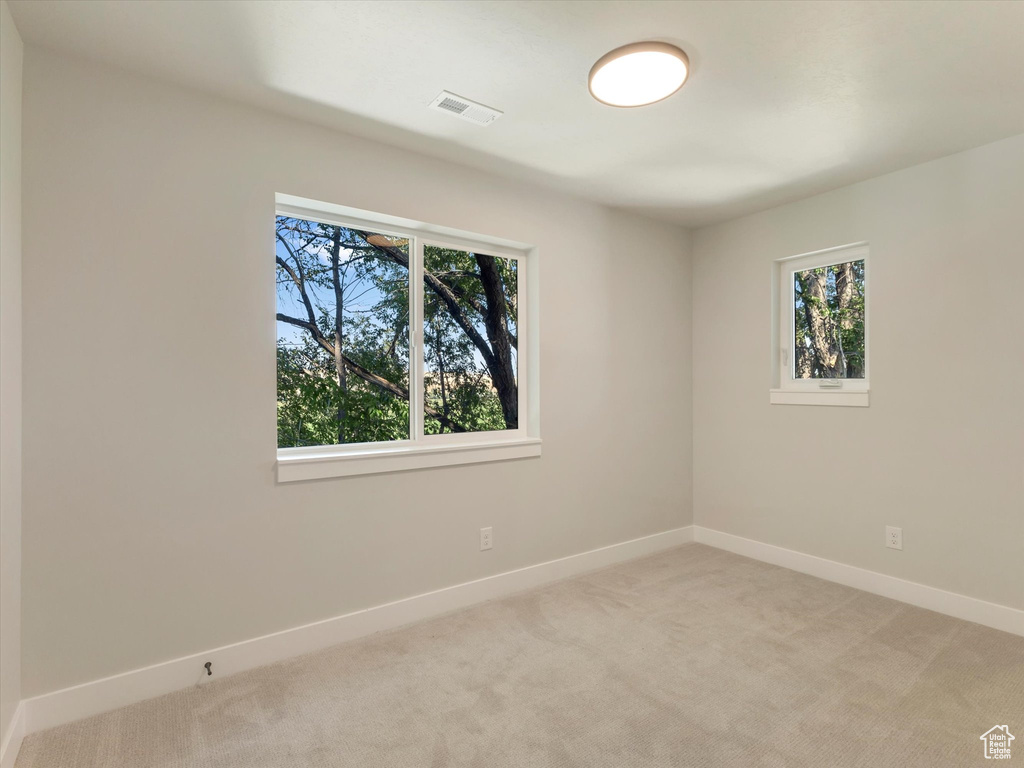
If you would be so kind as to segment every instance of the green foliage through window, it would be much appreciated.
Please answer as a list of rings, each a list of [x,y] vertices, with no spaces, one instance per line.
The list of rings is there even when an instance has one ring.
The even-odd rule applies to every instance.
[[[410,439],[410,387],[423,386],[424,432],[428,434],[516,429],[518,425],[517,336],[517,265],[516,260],[426,245],[423,249],[423,351],[425,367],[422,383],[410,380],[410,275],[411,239],[279,215],[276,219],[278,447],[293,447],[393,441]]]
[[[467,316],[469,327],[463,328],[452,311],[450,302],[440,293],[427,290],[424,296],[425,399],[427,406],[437,416],[426,415],[424,427],[427,434],[458,431],[480,432],[514,428],[518,420],[518,398],[516,382],[517,270],[516,261],[427,245],[424,249],[424,270],[445,282],[459,299],[458,306]],[[488,317],[494,320],[494,333],[490,332]],[[474,335],[487,343],[474,341]]]
[[[793,273],[794,307],[794,379],[834,378],[865,379],[865,261],[857,260]]]

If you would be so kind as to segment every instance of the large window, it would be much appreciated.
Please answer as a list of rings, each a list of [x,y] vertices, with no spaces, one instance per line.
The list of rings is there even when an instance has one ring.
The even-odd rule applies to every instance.
[[[868,253],[867,246],[859,245],[834,249],[782,260],[777,265],[779,328],[777,387],[772,393],[772,402],[788,404],[868,405],[867,308],[866,282]]]
[[[280,479],[300,479],[537,455],[536,424],[528,430],[528,394],[519,381],[525,344],[523,311],[528,249],[518,248],[372,214],[279,204],[273,233],[277,279],[277,430]],[[476,456],[465,452],[475,447],[489,449]],[[509,450],[526,442],[528,451]]]

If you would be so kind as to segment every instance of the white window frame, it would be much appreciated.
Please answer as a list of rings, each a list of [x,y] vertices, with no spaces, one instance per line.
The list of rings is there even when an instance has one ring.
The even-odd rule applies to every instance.
[[[526,244],[284,194],[276,194],[276,214],[333,225],[371,230],[379,234],[410,238],[410,341],[410,438],[406,440],[277,449],[277,482],[288,482],[534,457],[541,455],[539,403],[538,249]],[[433,435],[423,435],[425,397],[423,373],[425,369],[423,337],[423,253],[426,245],[483,253],[517,260],[517,366],[519,427],[515,430]]]
[[[870,278],[869,245],[865,241],[779,259],[773,263],[774,306],[773,319],[773,383],[770,392],[770,403],[780,405],[813,405],[867,407],[870,402],[870,305],[871,295],[868,284]],[[861,379],[796,379],[793,349],[795,329],[794,273],[854,261],[865,261],[865,377]]]

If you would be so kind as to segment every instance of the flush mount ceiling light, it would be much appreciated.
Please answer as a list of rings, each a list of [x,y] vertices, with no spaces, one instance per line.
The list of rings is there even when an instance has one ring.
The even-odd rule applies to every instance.
[[[685,52],[675,46],[660,42],[639,42],[617,48],[599,59],[589,73],[589,89],[594,98],[607,105],[619,107],[636,107],[654,103],[669,97],[681,88],[689,75],[689,61]]]

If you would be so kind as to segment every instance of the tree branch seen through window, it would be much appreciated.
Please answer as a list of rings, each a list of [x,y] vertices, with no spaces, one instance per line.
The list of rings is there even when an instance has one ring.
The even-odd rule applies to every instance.
[[[865,261],[859,260],[794,272],[794,379],[836,378],[860,379],[865,377]]]
[[[418,352],[410,349],[410,239],[279,215],[276,222],[278,406],[278,447],[291,447],[391,441],[410,439],[410,385],[410,357]],[[518,428],[517,335],[517,265],[516,260],[426,245],[423,249],[423,356],[424,430],[426,434],[477,432]]]

